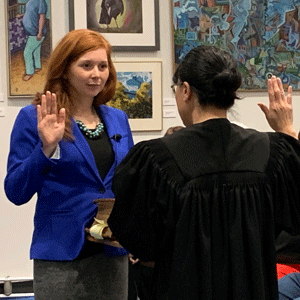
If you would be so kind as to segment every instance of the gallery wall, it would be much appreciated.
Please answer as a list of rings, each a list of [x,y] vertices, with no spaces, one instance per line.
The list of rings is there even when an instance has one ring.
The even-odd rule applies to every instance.
[[[9,276],[17,278],[22,277],[32,277],[32,263],[29,259],[29,250],[33,226],[33,217],[36,198],[35,197],[28,203],[19,207],[15,206],[7,200],[4,191],[3,184],[6,172],[6,164],[9,148],[10,133],[15,119],[20,109],[31,102],[31,98],[19,98],[9,99],[7,89],[8,80],[7,63],[7,57],[5,5],[4,1],[0,1],[0,115],[0,221],[0,279]],[[171,0],[160,0],[159,10],[160,32],[160,50],[152,52],[114,52],[113,57],[114,61],[123,58],[134,61],[140,59],[162,61],[162,93],[161,97],[162,107],[162,115],[166,114],[162,121],[162,130],[157,131],[133,132],[135,142],[163,136],[168,127],[182,124],[176,109],[175,102],[170,101],[173,96],[170,88],[173,69],[173,62]],[[229,118],[246,126],[265,131],[271,130],[258,106],[257,102],[267,103],[267,92],[240,92],[241,99],[231,111]],[[67,1],[52,0],[52,22],[53,46],[68,32],[69,24],[68,6]],[[300,114],[299,93],[295,92],[293,100],[294,104],[295,118],[294,123],[297,131],[300,127]],[[164,99],[169,105],[164,106]]]

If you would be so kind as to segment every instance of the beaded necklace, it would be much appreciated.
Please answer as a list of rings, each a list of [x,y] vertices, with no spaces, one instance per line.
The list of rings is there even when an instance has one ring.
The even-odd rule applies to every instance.
[[[79,128],[83,134],[87,136],[87,137],[91,139],[95,139],[99,138],[104,131],[104,124],[101,122],[97,125],[95,129],[88,129],[85,124],[81,121],[79,120],[75,120],[79,127]]]

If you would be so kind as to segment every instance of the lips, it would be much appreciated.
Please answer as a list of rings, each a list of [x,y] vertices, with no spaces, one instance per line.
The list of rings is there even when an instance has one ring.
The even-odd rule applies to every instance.
[[[101,89],[101,85],[99,84],[87,84],[87,88],[90,90],[95,91],[93,90],[97,91]]]

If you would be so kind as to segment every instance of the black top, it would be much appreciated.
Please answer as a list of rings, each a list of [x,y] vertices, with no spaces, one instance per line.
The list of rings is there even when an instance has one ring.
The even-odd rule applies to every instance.
[[[102,132],[102,133],[98,139],[92,139],[88,138],[84,133],[83,135],[87,141],[89,145],[94,156],[95,162],[101,178],[103,180],[109,171],[114,161],[114,154],[110,139],[109,138],[106,129]]]
[[[293,234],[300,234],[300,142],[287,135],[276,133],[262,133],[232,124],[226,119],[215,119],[190,126],[163,138],[137,143],[117,169],[113,182],[113,190],[116,200],[112,213],[108,221],[110,228],[120,242],[129,252],[143,260],[155,260],[153,299],[205,299],[252,300],[277,299],[277,285],[274,242],[278,233],[283,229]]]
[[[95,139],[89,139],[83,132],[83,135],[88,143],[90,147],[94,157],[99,174],[103,181],[109,171],[114,161],[114,152],[109,138],[106,129],[102,133],[99,138]],[[90,256],[94,255],[97,253],[103,252],[103,244],[86,241],[85,245],[79,255],[76,259],[83,259]]]

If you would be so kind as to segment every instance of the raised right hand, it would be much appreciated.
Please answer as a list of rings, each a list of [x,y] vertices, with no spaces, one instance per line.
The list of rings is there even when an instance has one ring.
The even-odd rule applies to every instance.
[[[65,129],[65,109],[61,108],[58,114],[57,111],[56,94],[48,91],[41,96],[41,104],[37,106],[38,132],[40,138],[42,142],[42,149],[45,155],[49,157],[53,154],[59,142],[63,137]]]
[[[293,126],[293,117],[292,94],[292,88],[293,87],[289,86],[286,97],[283,87],[282,83],[280,79],[272,75],[272,78],[268,80],[269,107],[262,103],[258,103],[258,105],[261,109],[265,115],[268,122],[271,128],[277,132],[282,132],[297,138],[297,135]]]

